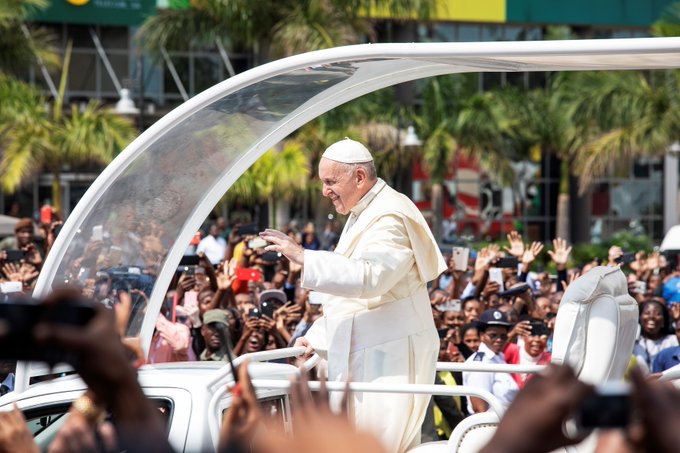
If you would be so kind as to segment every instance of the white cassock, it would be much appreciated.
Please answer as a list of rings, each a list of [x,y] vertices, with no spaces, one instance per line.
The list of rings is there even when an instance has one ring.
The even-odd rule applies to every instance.
[[[328,359],[328,380],[364,382],[433,384],[439,341],[432,316],[426,284],[447,268],[428,226],[417,207],[405,196],[395,191],[380,179],[352,210],[335,252],[305,250],[302,287],[325,293],[324,316],[315,322],[305,337],[320,355]],[[353,413],[357,427],[369,430],[378,435],[389,452],[402,452],[420,442],[420,431],[430,397],[426,395],[357,393],[353,397]]]

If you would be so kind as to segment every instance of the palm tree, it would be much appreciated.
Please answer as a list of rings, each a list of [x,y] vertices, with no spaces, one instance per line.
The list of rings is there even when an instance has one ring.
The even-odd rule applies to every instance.
[[[192,0],[189,8],[182,10],[159,10],[158,14],[149,18],[140,29],[138,37],[146,49],[153,55],[160,57],[163,49],[174,50],[184,50],[193,45],[212,48],[217,40],[234,48],[250,48],[254,50],[257,63],[265,63],[273,57],[280,57],[297,53],[360,42],[361,34],[373,35],[371,22],[361,16],[362,11],[369,11],[375,7],[389,12],[395,17],[409,17],[414,14],[421,18],[428,18],[436,0],[287,0],[265,1],[237,0],[228,2],[216,0]]]
[[[662,37],[667,37],[680,36],[680,2],[676,2],[668,6],[664,11],[658,21],[655,22],[652,27],[652,31],[654,35]]]
[[[51,110],[36,88],[0,73],[0,94],[4,100],[0,106],[0,149],[2,153],[0,160],[0,183],[5,191],[13,192],[30,176],[44,169],[53,174],[52,196],[55,209],[60,210],[60,173],[64,164],[77,165],[88,163],[107,163],[135,137],[136,131],[129,121],[109,110],[102,108],[97,101],[90,101],[82,111],[73,105],[68,115],[63,115],[63,102],[71,51],[71,42],[66,51],[58,95]]]
[[[47,0],[4,0],[0,5],[0,71],[8,73],[16,73],[42,61],[49,68],[56,68],[59,64],[59,57],[53,45],[53,37],[46,29],[39,27],[29,27],[23,24],[25,17],[31,10],[47,7]]]
[[[432,231],[436,240],[440,241],[442,237],[444,189],[443,183],[449,173],[454,152],[458,146],[455,132],[457,119],[460,108],[460,100],[465,89],[463,76],[440,76],[428,80],[423,91],[423,103],[424,107],[419,115],[414,116],[417,130],[423,141],[423,161],[431,179]]]
[[[307,158],[300,143],[293,139],[283,141],[281,148],[270,150],[257,160],[235,183],[228,192],[228,197],[232,200],[239,200],[246,203],[267,202],[269,207],[269,222],[271,227],[276,227],[277,211],[278,202],[282,199],[288,201],[292,199],[295,194],[305,189],[308,181],[310,172]]]
[[[680,101],[680,78],[677,71],[659,71],[650,73],[636,72],[610,72],[574,74],[564,89],[589,94],[575,97],[569,110],[574,123],[585,129],[589,138],[575,150],[574,169],[578,175],[580,190],[584,191],[594,179],[603,176],[615,166],[641,156],[662,156],[669,146],[680,137],[680,113],[676,107]]]

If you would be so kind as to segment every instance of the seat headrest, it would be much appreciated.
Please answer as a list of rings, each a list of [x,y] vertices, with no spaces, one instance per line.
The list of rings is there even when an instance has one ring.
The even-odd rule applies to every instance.
[[[628,285],[624,274],[620,269],[607,266],[597,266],[584,274],[567,287],[562,299],[562,302],[582,304],[591,302],[600,295],[605,294],[616,297],[628,294]]]
[[[569,363],[579,377],[586,369],[589,376],[603,377],[618,374],[619,364],[627,361],[632,351],[632,342],[630,346],[630,351],[626,352],[630,342],[630,331],[636,327],[637,319],[637,302],[629,295],[626,277],[619,268],[599,266],[590,270],[568,286],[561,300],[556,320],[553,342],[552,363]]]

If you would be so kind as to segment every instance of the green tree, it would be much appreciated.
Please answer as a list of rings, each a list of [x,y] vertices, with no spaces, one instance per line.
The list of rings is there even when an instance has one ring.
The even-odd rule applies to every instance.
[[[643,156],[662,156],[671,144],[680,138],[680,112],[677,107],[680,102],[680,79],[677,71],[658,71],[649,73],[616,71],[618,72],[577,73],[570,77],[564,88],[576,94],[569,110],[574,123],[586,131],[588,139],[574,150],[574,169],[579,178],[580,190],[584,191],[593,180],[602,176],[635,158]]]
[[[441,241],[444,210],[444,192],[443,183],[450,172],[454,154],[458,150],[457,129],[457,124],[462,106],[462,100],[466,98],[472,90],[467,76],[455,75],[450,75],[431,78],[426,81],[422,94],[423,98],[423,107],[421,112],[413,117],[419,135],[423,142],[423,163],[430,176],[431,189],[432,223],[433,235],[437,241]]]
[[[680,36],[680,2],[676,2],[668,6],[664,11],[659,19],[652,25],[652,31],[655,36],[666,37]]]
[[[106,164],[135,137],[136,131],[129,121],[109,110],[103,109],[97,101],[90,101],[82,111],[73,105],[67,115],[63,115],[63,102],[72,44],[68,44],[57,98],[50,109],[47,100],[33,87],[0,73],[0,95],[4,101],[0,105],[0,149],[2,153],[0,160],[0,182],[4,191],[13,192],[27,179],[38,172],[45,170],[50,172],[54,177],[52,196],[55,208],[60,210],[60,173],[64,165],[79,165],[92,162]]]
[[[259,202],[267,202],[269,209],[269,222],[271,227],[276,227],[277,209],[278,203],[281,199],[290,200],[298,193],[306,188],[310,172],[307,157],[300,143],[292,138],[283,142],[281,148],[270,150],[258,159],[235,183],[229,190],[228,195],[232,200],[239,200],[252,203]]]
[[[239,0],[231,1],[209,0],[192,0],[188,9],[163,9],[146,21],[140,29],[138,37],[147,50],[158,57],[163,49],[174,50],[186,50],[189,46],[213,47],[217,40],[234,48],[253,48],[258,63],[266,62],[273,58],[314,50],[349,44],[358,43],[362,34],[373,35],[372,22],[360,14],[377,7],[395,17],[408,17],[415,15],[421,18],[428,18],[436,0],[287,0],[265,1]]]

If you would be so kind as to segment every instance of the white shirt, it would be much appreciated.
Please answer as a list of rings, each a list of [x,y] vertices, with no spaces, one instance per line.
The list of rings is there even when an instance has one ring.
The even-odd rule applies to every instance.
[[[507,407],[515,397],[519,389],[516,383],[510,373],[478,372],[463,372],[463,385],[484,389],[488,391],[498,398],[503,405]],[[467,359],[465,363],[472,363],[476,362],[502,364],[506,363],[502,353],[496,354],[482,342],[478,351]],[[470,398],[468,398],[468,412],[474,413]]]
[[[212,235],[208,235],[200,242],[196,249],[196,254],[203,251],[212,264],[217,265],[223,260],[226,254],[227,244],[225,239],[221,237],[216,238]]]

